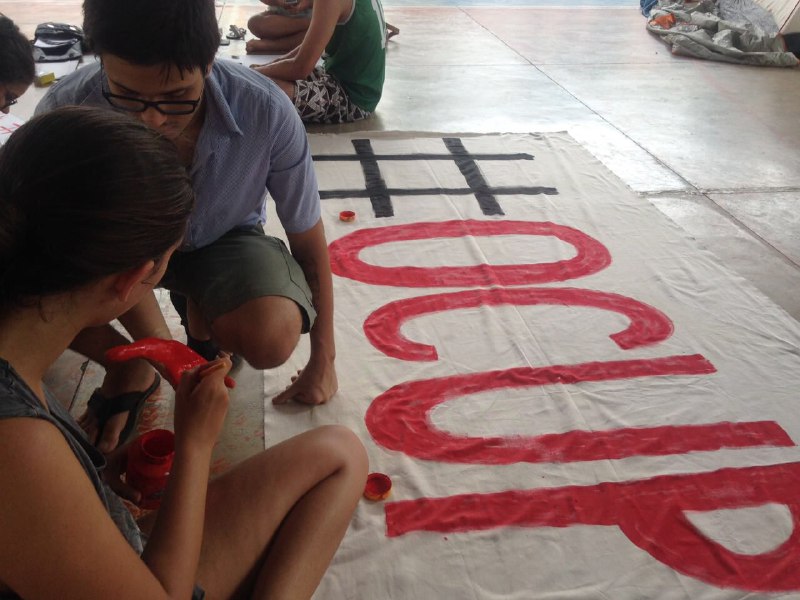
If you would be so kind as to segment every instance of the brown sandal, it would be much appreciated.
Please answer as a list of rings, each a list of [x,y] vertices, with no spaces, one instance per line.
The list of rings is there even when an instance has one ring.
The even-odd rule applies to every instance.
[[[399,28],[388,23],[386,23],[387,37],[386,36],[387,41],[393,37],[399,34]]]

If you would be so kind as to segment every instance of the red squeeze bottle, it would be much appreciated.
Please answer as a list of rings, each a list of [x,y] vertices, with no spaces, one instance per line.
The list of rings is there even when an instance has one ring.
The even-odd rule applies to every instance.
[[[171,431],[162,429],[155,429],[141,435],[129,446],[128,453],[126,477],[127,483],[141,493],[141,499],[138,505],[145,509],[154,509],[159,507],[172,466],[174,455],[174,435]]]

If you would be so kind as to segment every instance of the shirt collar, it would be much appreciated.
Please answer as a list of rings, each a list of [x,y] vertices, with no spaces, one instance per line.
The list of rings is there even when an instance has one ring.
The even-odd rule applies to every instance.
[[[226,136],[233,135],[244,135],[235,119],[230,106],[221,89],[216,72],[216,66],[215,64],[206,80],[205,87],[206,98],[208,102],[205,127],[213,128],[214,133],[223,134]]]
[[[210,156],[214,154],[223,143],[235,136],[243,136],[243,133],[236,122],[229,104],[222,91],[215,70],[216,64],[206,79],[204,90],[205,102],[205,115],[204,122],[199,135],[191,170],[192,174],[204,167]]]

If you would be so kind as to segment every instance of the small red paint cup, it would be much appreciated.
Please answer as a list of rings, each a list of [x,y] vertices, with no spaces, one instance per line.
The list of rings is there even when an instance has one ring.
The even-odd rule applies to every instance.
[[[350,222],[354,221],[356,217],[356,212],[347,210],[339,212],[339,217],[340,221],[346,222]]]
[[[376,472],[368,475],[363,496],[372,501],[377,501],[385,499],[390,495],[392,486],[391,480],[386,474]]]
[[[128,458],[126,474],[126,482],[141,493],[141,499],[138,505],[145,509],[154,509],[159,507],[168,479],[171,470],[174,457],[174,435],[171,431],[162,429],[154,429],[140,436],[128,447]]]

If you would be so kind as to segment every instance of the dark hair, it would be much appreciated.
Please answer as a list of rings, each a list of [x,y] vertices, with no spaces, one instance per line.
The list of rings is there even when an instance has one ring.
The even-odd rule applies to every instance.
[[[18,83],[28,85],[32,83],[35,77],[35,65],[31,45],[12,20],[0,13],[0,84]]]
[[[214,0],[85,0],[83,5],[84,17],[84,30],[88,43],[97,55],[111,54],[136,65],[150,66],[158,64],[175,65],[181,73],[196,68],[203,70],[212,63],[220,42],[220,35],[216,18]]]
[[[82,107],[64,107],[32,119],[13,133],[0,153],[0,312],[38,302],[41,297],[70,291],[109,275],[139,266],[150,260],[158,260],[182,238],[194,199],[189,176],[179,160],[173,144],[136,120],[111,111]]]

